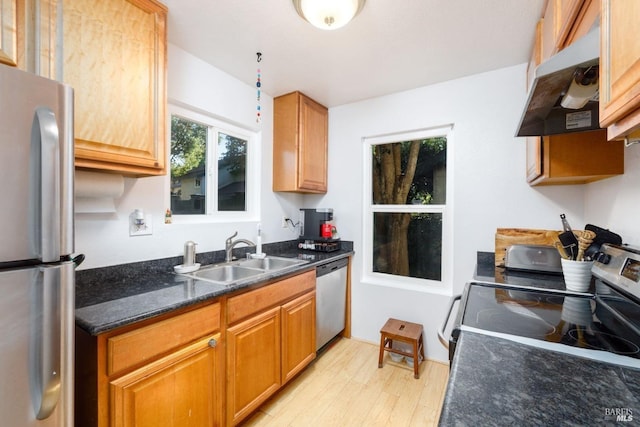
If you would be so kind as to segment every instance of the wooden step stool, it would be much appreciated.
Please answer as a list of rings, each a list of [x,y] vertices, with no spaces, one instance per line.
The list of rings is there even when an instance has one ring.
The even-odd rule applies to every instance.
[[[419,377],[419,364],[424,358],[423,325],[390,318],[380,330],[381,336],[379,355],[379,368],[382,368],[383,362],[384,351],[390,352],[413,358],[414,376],[417,380]],[[412,346],[412,353],[405,352],[397,349],[392,348],[394,339],[395,340],[407,343]]]

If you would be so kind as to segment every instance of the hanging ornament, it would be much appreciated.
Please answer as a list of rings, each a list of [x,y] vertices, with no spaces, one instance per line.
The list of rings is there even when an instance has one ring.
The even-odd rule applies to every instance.
[[[256,119],[256,123],[261,123],[261,107],[260,103],[261,95],[261,71],[259,67],[257,69],[257,78],[256,82],[257,96]],[[262,54],[259,52],[256,53],[257,57],[257,63],[260,63],[262,59]]]

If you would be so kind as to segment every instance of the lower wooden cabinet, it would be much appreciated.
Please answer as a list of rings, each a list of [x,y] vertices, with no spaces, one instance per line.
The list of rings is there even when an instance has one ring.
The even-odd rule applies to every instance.
[[[227,415],[228,425],[235,425],[263,403],[270,396],[281,387],[280,371],[281,349],[280,350],[281,311],[280,307],[276,307],[227,329],[227,373],[228,377],[227,388]]]
[[[305,368],[315,357],[316,333],[315,325],[316,321],[316,317],[315,292],[311,292],[285,304],[282,308],[282,370],[281,381],[283,385]]]
[[[227,367],[227,425],[237,425],[256,409],[283,385],[309,364],[315,357],[315,270],[313,270],[228,299],[227,310],[228,321],[232,324],[227,328],[227,349],[226,353]]]
[[[276,307],[227,329],[227,363],[228,381],[227,397],[228,401],[227,410],[228,425],[235,425],[256,409],[284,384],[307,366],[315,357],[315,292],[310,292],[280,307]]]
[[[117,427],[200,426],[230,426],[238,424],[311,362],[316,357],[315,346],[315,269],[241,293],[187,311],[152,319],[93,337],[76,327],[75,417],[77,426]]]
[[[76,426],[118,427],[197,426],[222,426],[224,384],[221,373],[223,353],[220,302],[168,317],[96,336],[91,336],[80,330],[76,330],[75,413]]]
[[[111,426],[220,426],[222,421],[220,411],[221,394],[217,385],[221,383],[219,379],[220,358],[217,343],[220,338],[220,333],[202,340],[177,352],[110,382]]]

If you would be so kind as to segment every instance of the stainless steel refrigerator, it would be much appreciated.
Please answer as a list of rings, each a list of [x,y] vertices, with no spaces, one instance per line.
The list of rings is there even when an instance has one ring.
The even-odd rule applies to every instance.
[[[73,199],[73,90],[66,85],[0,64],[0,181],[1,185],[0,224],[0,425],[7,427],[28,427],[73,426],[74,282],[74,263],[72,257],[74,248]]]

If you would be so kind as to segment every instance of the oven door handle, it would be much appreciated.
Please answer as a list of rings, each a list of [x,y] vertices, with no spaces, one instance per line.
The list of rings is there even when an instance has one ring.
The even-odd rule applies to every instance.
[[[450,303],[447,315],[443,324],[441,328],[437,331],[438,337],[443,346],[448,349],[449,347],[449,340],[445,337],[444,332],[448,323],[454,306],[456,301],[460,301],[462,296],[461,294],[453,297]]]

